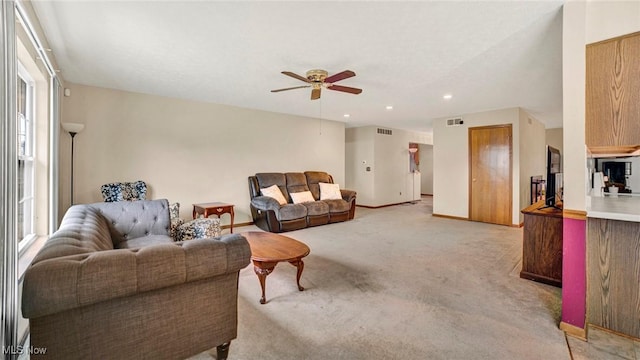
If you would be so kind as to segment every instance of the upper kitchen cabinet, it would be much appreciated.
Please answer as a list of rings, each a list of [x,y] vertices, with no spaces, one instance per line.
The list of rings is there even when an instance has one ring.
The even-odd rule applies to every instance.
[[[613,154],[630,154],[640,152],[640,32],[623,36],[587,45],[586,50],[586,143],[591,153],[595,155],[608,153]]]

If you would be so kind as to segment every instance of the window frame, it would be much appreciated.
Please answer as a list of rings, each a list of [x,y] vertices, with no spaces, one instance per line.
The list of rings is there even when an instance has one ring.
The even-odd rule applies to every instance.
[[[18,251],[19,257],[30,246],[37,237],[35,229],[36,229],[35,193],[37,176],[36,171],[36,140],[35,136],[36,130],[36,83],[31,75],[23,64],[18,60],[17,83],[21,80],[26,84],[25,109],[26,114],[21,114],[20,109],[16,108],[17,134],[17,152],[18,172],[25,171],[27,163],[30,163],[31,170],[28,190],[25,186],[23,197],[17,199],[18,221],[18,225],[23,228],[17,230],[23,232],[24,226],[20,218],[20,213],[26,219],[25,212],[18,209],[25,208],[25,203],[30,203],[28,207],[30,210],[28,216],[29,216],[30,228],[24,232],[24,236],[18,240]],[[24,116],[25,126],[25,150],[23,154],[20,148],[21,125],[19,119],[20,116]],[[21,169],[20,162],[22,161],[25,167]]]

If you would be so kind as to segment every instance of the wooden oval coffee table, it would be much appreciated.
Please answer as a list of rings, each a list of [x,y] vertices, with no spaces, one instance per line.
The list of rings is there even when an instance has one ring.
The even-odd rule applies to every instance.
[[[265,289],[266,277],[270,274],[278,263],[285,261],[297,267],[297,284],[299,291],[305,290],[300,284],[300,280],[304,267],[302,259],[310,253],[309,247],[301,242],[285,236],[268,232],[245,232],[241,234],[248,240],[251,250],[251,259],[254,265],[254,270],[259,279],[262,291],[261,304],[266,304]]]

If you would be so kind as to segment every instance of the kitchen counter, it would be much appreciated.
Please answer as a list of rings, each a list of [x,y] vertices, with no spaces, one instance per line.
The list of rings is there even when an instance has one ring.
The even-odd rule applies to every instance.
[[[596,218],[625,221],[640,222],[640,196],[624,194],[620,194],[616,197],[611,196],[599,197],[590,197],[590,206],[588,198],[587,217],[592,218]]]

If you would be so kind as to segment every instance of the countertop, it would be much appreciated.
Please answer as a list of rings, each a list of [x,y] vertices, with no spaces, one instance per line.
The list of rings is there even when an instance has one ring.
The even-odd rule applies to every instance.
[[[587,217],[637,222],[640,222],[640,196],[636,196],[620,194],[616,197],[609,196],[601,197],[590,197],[590,206],[587,206]]]

